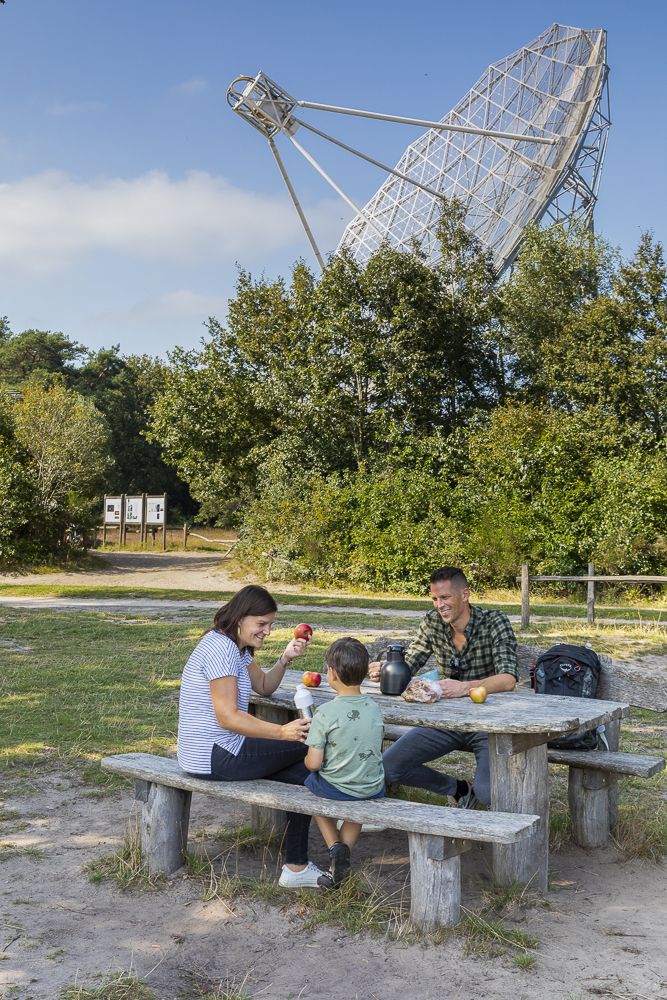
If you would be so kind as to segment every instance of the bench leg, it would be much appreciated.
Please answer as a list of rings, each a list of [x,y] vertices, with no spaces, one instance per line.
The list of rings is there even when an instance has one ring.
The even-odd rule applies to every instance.
[[[263,830],[279,840],[283,838],[287,823],[286,815],[284,811],[268,807],[252,805],[251,810],[251,825],[254,831],[259,832]],[[289,710],[275,706],[257,705],[251,705],[248,710],[258,718],[264,721],[279,725],[284,725],[290,722],[295,717],[296,713]]]
[[[497,811],[537,815],[541,817],[534,834],[516,844],[493,844],[493,868],[495,881],[501,885],[508,886],[518,882],[542,891],[547,890],[548,878],[549,809],[548,764],[546,742],[514,754],[497,753],[497,736],[489,733],[489,745],[491,784],[491,808]]]
[[[460,921],[460,854],[471,847],[471,842],[409,832],[409,843],[411,874],[411,920],[424,929],[432,930],[442,926],[453,927]]]
[[[620,790],[617,775],[608,773],[608,788],[607,792],[609,807],[609,829],[612,830],[617,823]],[[605,729],[610,752],[618,752],[620,744],[620,736],[621,720],[616,720],[606,724]]]
[[[184,852],[187,846],[190,806],[192,793],[167,786],[151,783],[140,798],[144,803],[142,812],[141,835],[141,844],[142,856],[148,866],[149,873],[164,872],[169,874],[179,869],[184,864]]]
[[[568,795],[574,843],[584,848],[597,848],[606,842],[609,838],[610,825],[609,820],[609,776],[607,771],[569,767]]]

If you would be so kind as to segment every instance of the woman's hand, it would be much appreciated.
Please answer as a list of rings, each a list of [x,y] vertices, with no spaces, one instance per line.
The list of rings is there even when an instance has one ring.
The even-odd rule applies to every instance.
[[[281,739],[288,741],[296,741],[304,743],[307,737],[311,723],[311,719],[303,719],[299,718],[281,727]]]
[[[312,642],[312,634],[306,639],[297,639],[295,638],[290,641],[282,655],[283,661],[288,667],[291,661],[302,656],[306,649]]]

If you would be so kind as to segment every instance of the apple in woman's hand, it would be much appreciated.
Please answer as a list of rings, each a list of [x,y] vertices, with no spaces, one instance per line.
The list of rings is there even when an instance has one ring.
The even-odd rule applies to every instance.
[[[312,636],[313,632],[312,628],[306,623],[301,623],[296,626],[294,633],[294,638],[299,639],[308,639]]]
[[[321,681],[321,674],[316,672],[307,671],[302,674],[302,680],[303,684],[307,687],[316,687],[320,685]]]
[[[473,702],[481,704],[486,700],[487,696],[487,692],[485,686],[479,686],[471,689],[469,693],[470,697]]]

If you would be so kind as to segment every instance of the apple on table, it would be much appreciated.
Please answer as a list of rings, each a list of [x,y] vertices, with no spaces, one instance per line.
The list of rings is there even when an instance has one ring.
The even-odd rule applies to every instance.
[[[469,695],[472,701],[479,704],[483,703],[487,697],[487,692],[485,686],[478,686],[470,690]]]
[[[317,687],[320,685],[322,678],[319,672],[305,671],[302,676],[302,682],[307,687]]]

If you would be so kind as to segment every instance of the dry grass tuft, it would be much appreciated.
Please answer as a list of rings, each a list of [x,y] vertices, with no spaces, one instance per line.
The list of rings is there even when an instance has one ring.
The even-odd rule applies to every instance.
[[[122,972],[98,986],[89,988],[75,984],[64,986],[59,993],[59,1000],[156,1000],[156,994],[144,983],[130,974]]]
[[[141,854],[140,837],[136,827],[126,827],[123,843],[118,850],[102,857],[90,861],[83,867],[89,874],[89,881],[96,883],[109,880],[115,882],[121,890],[134,889],[145,891],[153,891],[163,889],[168,881],[163,873],[150,874]]]
[[[201,1000],[253,1000],[252,994],[248,993],[245,988],[250,976],[249,971],[240,982],[228,972],[223,980],[200,971],[184,971],[181,976],[187,988],[187,996]]]
[[[616,825],[611,834],[613,841],[629,860],[642,859],[657,863],[667,852],[667,805],[663,802],[648,801],[629,805],[621,805]]]
[[[478,913],[462,908],[463,916],[457,928],[464,939],[464,953],[470,957],[485,957],[490,958],[499,957],[510,952],[526,956],[530,955],[540,944],[539,940],[523,932],[508,929],[501,920],[493,921],[487,920]]]

